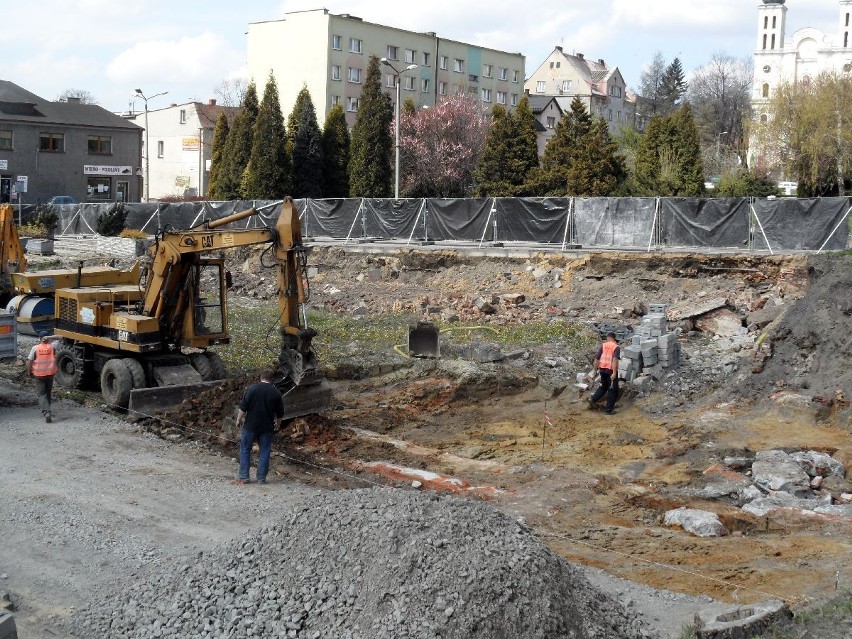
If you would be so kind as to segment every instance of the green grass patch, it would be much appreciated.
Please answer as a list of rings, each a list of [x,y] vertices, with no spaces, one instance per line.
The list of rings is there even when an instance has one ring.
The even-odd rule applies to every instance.
[[[357,317],[352,315],[311,312],[308,319],[309,325],[319,332],[313,344],[321,365],[335,364],[360,353],[392,352],[395,346],[407,346],[409,324],[415,323],[417,319],[407,314],[385,314]],[[463,344],[475,341],[495,343],[505,350],[533,347],[550,343],[558,343],[568,351],[577,351],[591,347],[597,343],[597,336],[587,328],[561,319],[554,320],[496,325],[465,325],[437,322],[442,342]],[[249,308],[230,305],[229,310],[231,344],[217,350],[230,371],[258,369],[277,360],[279,341],[277,304],[271,304]]]

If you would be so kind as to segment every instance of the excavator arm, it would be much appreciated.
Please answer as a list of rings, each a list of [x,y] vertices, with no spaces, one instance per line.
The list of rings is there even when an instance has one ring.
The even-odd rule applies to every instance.
[[[14,214],[12,206],[4,203],[0,208],[0,297],[4,308],[12,289],[10,274],[26,271],[27,261],[17,232],[17,228],[14,221]]]

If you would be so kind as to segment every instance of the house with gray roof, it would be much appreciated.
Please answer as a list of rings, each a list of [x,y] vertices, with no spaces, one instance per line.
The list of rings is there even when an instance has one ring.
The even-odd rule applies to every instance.
[[[563,116],[565,110],[559,103],[555,97],[549,96],[529,95],[527,97],[532,112],[536,120],[536,132],[538,152],[539,157],[542,157],[547,144],[554,135],[556,126]]]
[[[567,106],[576,97],[580,98],[591,115],[603,117],[609,127],[610,132],[615,133],[623,126],[635,128],[636,114],[636,97],[629,91],[618,67],[609,67],[603,59],[594,60],[585,57],[582,53],[566,54],[561,46],[556,46],[549,56],[529,77],[525,82],[525,92],[530,96],[555,97],[563,111],[567,111]]]
[[[9,81],[0,80],[0,202],[41,203],[56,195],[70,196],[81,202],[139,201],[141,189],[142,128],[131,122],[97,105],[84,104],[74,97],[60,103],[44,99]]]

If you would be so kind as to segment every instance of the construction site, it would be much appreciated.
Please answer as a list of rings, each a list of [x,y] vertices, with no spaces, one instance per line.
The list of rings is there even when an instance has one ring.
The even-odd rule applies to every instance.
[[[66,290],[56,287],[56,334],[77,348],[61,368],[74,387],[54,386],[53,423],[43,421],[24,361],[38,337],[19,332],[14,356],[0,363],[0,476],[4,498],[0,503],[0,635],[26,637],[685,637],[848,637],[852,635],[852,264],[849,251],[655,251],[514,246],[496,242],[465,247],[387,242],[316,241],[292,258],[302,236],[279,226],[279,233],[193,243],[178,232],[175,247],[203,246],[221,262],[221,275],[198,270],[194,286],[221,281],[227,303],[204,301],[206,328],[179,318],[168,325],[202,383],[187,393],[147,387],[164,360],[127,366],[133,385],[122,393],[111,342],[142,344],[146,312],[110,309],[103,326],[131,332],[138,321],[140,339],[82,331],[62,316],[62,299],[88,305],[83,277],[104,267],[132,274],[137,259],[95,250],[92,237],[57,236],[51,255],[27,255],[27,273],[77,269]],[[275,434],[269,484],[235,485],[240,436],[234,413],[246,388],[269,366],[289,367],[285,402],[308,386],[309,402],[322,395],[321,410],[299,405]],[[610,331],[620,343],[620,392],[613,415],[590,403],[596,352]],[[154,264],[142,292],[112,292],[146,309],[162,309],[150,287],[174,285]],[[221,330],[209,328],[214,306],[226,314]],[[91,292],[96,325],[105,299]],[[171,246],[164,234],[154,248]]]

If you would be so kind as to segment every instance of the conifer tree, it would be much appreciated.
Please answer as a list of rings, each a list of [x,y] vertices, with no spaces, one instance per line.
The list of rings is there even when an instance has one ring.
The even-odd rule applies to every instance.
[[[343,108],[339,103],[332,108],[326,118],[323,131],[322,142],[323,171],[324,183],[323,197],[334,198],[344,198],[349,197],[349,177],[348,170],[351,140]]]
[[[253,143],[254,124],[258,114],[259,107],[256,89],[254,82],[250,82],[243,97],[240,111],[235,118],[228,134],[222,157],[220,173],[217,182],[217,190],[219,198],[225,200],[241,199],[240,191],[243,175],[250,159]]]
[[[292,189],[292,164],[287,148],[287,142],[283,116],[281,112],[277,85],[274,78],[270,72],[254,128],[253,142],[249,163],[246,169],[242,183],[242,196],[247,199],[278,199],[290,194]]]
[[[379,62],[375,56],[371,56],[361,94],[356,121],[352,133],[351,152],[349,168],[350,182],[350,196],[355,197],[392,197],[393,171],[392,165],[393,147],[391,128],[393,120],[393,111],[391,99],[382,89]]]
[[[293,149],[295,142],[296,135],[299,129],[299,123],[300,115],[305,107],[306,101],[311,101],[312,106],[312,101],[306,84],[303,87],[297,95],[293,108],[287,118],[286,128],[287,132],[288,149],[292,155]]]
[[[226,144],[230,128],[224,110],[218,116],[214,131],[211,147],[211,163],[207,189],[207,198],[211,200],[219,200],[224,199],[220,192],[222,164]]]
[[[635,168],[635,179],[637,195],[656,196],[700,196],[704,190],[703,169],[697,130],[688,103],[669,116],[652,118],[636,153]]]
[[[515,113],[510,113],[500,104],[495,105],[492,111],[492,122],[486,140],[484,149],[474,175],[476,183],[475,193],[481,197],[519,196],[526,195],[528,190],[527,183],[532,171],[538,167],[538,158],[535,121],[526,96],[520,102]]]
[[[322,134],[317,121],[316,112],[308,89],[305,87],[299,92],[293,114],[295,133],[290,128],[289,137],[293,140],[292,151],[292,166],[293,182],[292,193],[294,198],[318,198],[323,196],[323,179]]]
[[[659,94],[659,106],[656,112],[665,115],[670,114],[680,107],[688,89],[688,85],[680,60],[676,57],[667,67],[661,79]]]

